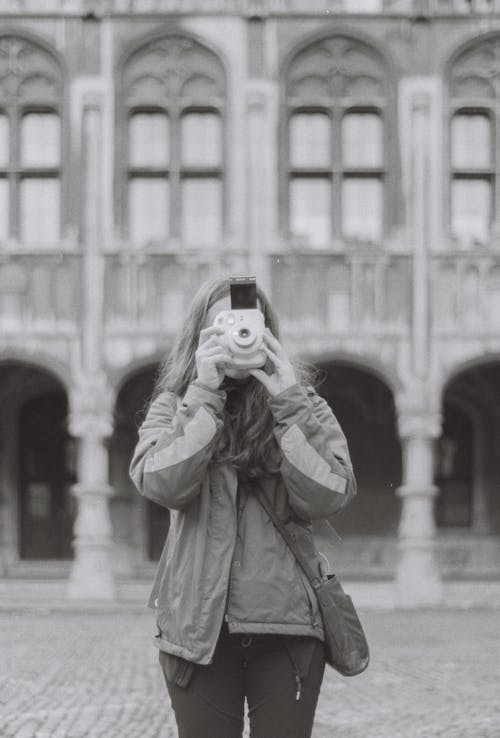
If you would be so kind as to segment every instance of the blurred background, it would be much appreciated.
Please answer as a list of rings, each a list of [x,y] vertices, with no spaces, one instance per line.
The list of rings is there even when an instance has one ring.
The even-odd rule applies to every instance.
[[[500,602],[500,468],[500,5],[497,0],[334,0],[0,0],[0,594],[12,600],[145,600],[168,527],[167,512],[139,497],[128,478],[128,463],[158,366],[181,323],[190,297],[205,278],[220,274],[254,274],[280,315],[284,342],[293,355],[319,367],[323,380],[319,387],[346,431],[359,484],[359,497],[337,520],[343,543],[335,546],[335,565],[362,605],[409,606]]]

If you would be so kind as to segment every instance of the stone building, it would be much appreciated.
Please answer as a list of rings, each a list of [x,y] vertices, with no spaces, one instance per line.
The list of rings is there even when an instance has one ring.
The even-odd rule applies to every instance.
[[[294,355],[318,365],[324,378],[319,390],[333,407],[347,434],[359,483],[359,497],[339,519],[338,569],[353,580],[384,582],[401,605],[439,603],[457,582],[495,580],[500,562],[500,39],[500,4],[493,0],[0,0],[0,577],[5,581],[27,578],[59,581],[68,598],[115,598],[128,582],[150,577],[167,528],[166,512],[139,498],[126,474],[139,418],[152,387],[158,362],[168,349],[191,293],[210,274],[254,273],[277,307],[286,344]]]

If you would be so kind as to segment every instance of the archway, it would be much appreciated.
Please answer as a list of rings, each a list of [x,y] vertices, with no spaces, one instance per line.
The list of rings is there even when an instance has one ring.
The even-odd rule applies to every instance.
[[[399,501],[395,493],[401,481],[401,450],[398,438],[393,396],[390,388],[380,379],[366,370],[348,363],[332,361],[321,365],[324,378],[317,390],[327,401],[339,421],[347,439],[358,486],[358,495],[347,509],[338,515],[338,525],[341,535],[396,535],[400,512]]]
[[[76,479],[74,440],[68,434],[67,423],[68,402],[65,389],[56,377],[43,369],[16,361],[2,361],[0,365],[0,398],[2,405],[0,457],[0,476],[6,503],[3,513],[4,538],[2,546],[8,559],[72,559],[71,539],[75,510],[75,502],[70,488]]]
[[[144,418],[149,400],[151,396],[158,367],[156,363],[139,369],[126,379],[118,392],[115,409],[115,429],[110,445],[110,477],[114,492],[111,509],[116,546],[129,551],[129,557],[135,559],[135,566],[159,559],[168,529],[169,515],[166,509],[140,497],[129,477],[129,465],[138,437],[138,429]]]
[[[439,490],[436,502],[436,513],[437,523],[440,528],[467,528],[479,533],[497,533],[500,529],[500,498],[497,493],[500,483],[500,474],[498,462],[498,445],[500,441],[500,361],[472,366],[459,372],[447,382],[443,395],[443,431],[437,445],[435,480]]]

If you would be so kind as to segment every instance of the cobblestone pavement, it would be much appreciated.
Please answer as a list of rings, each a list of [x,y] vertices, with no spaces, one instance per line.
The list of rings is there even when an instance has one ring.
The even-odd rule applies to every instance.
[[[153,615],[147,611],[127,613],[125,604],[122,612],[5,611],[0,613],[0,737],[10,738],[175,738],[176,732],[151,636],[154,632]],[[362,618],[372,647],[372,662],[366,674],[346,680],[328,668],[317,711],[313,738],[500,738],[500,611],[466,611],[442,611],[398,612],[362,611]]]

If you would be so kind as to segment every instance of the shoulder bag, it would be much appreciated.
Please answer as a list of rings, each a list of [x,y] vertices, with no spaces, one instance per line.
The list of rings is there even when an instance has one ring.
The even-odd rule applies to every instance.
[[[322,619],[325,642],[325,653],[327,663],[343,676],[354,676],[363,672],[369,664],[369,647],[360,621],[350,596],[345,593],[337,576],[333,575],[324,576],[319,574],[320,570],[318,555],[314,545],[311,531],[292,520],[282,521],[261,490],[256,493],[261,504],[280,533],[306,575],[316,595]]]

